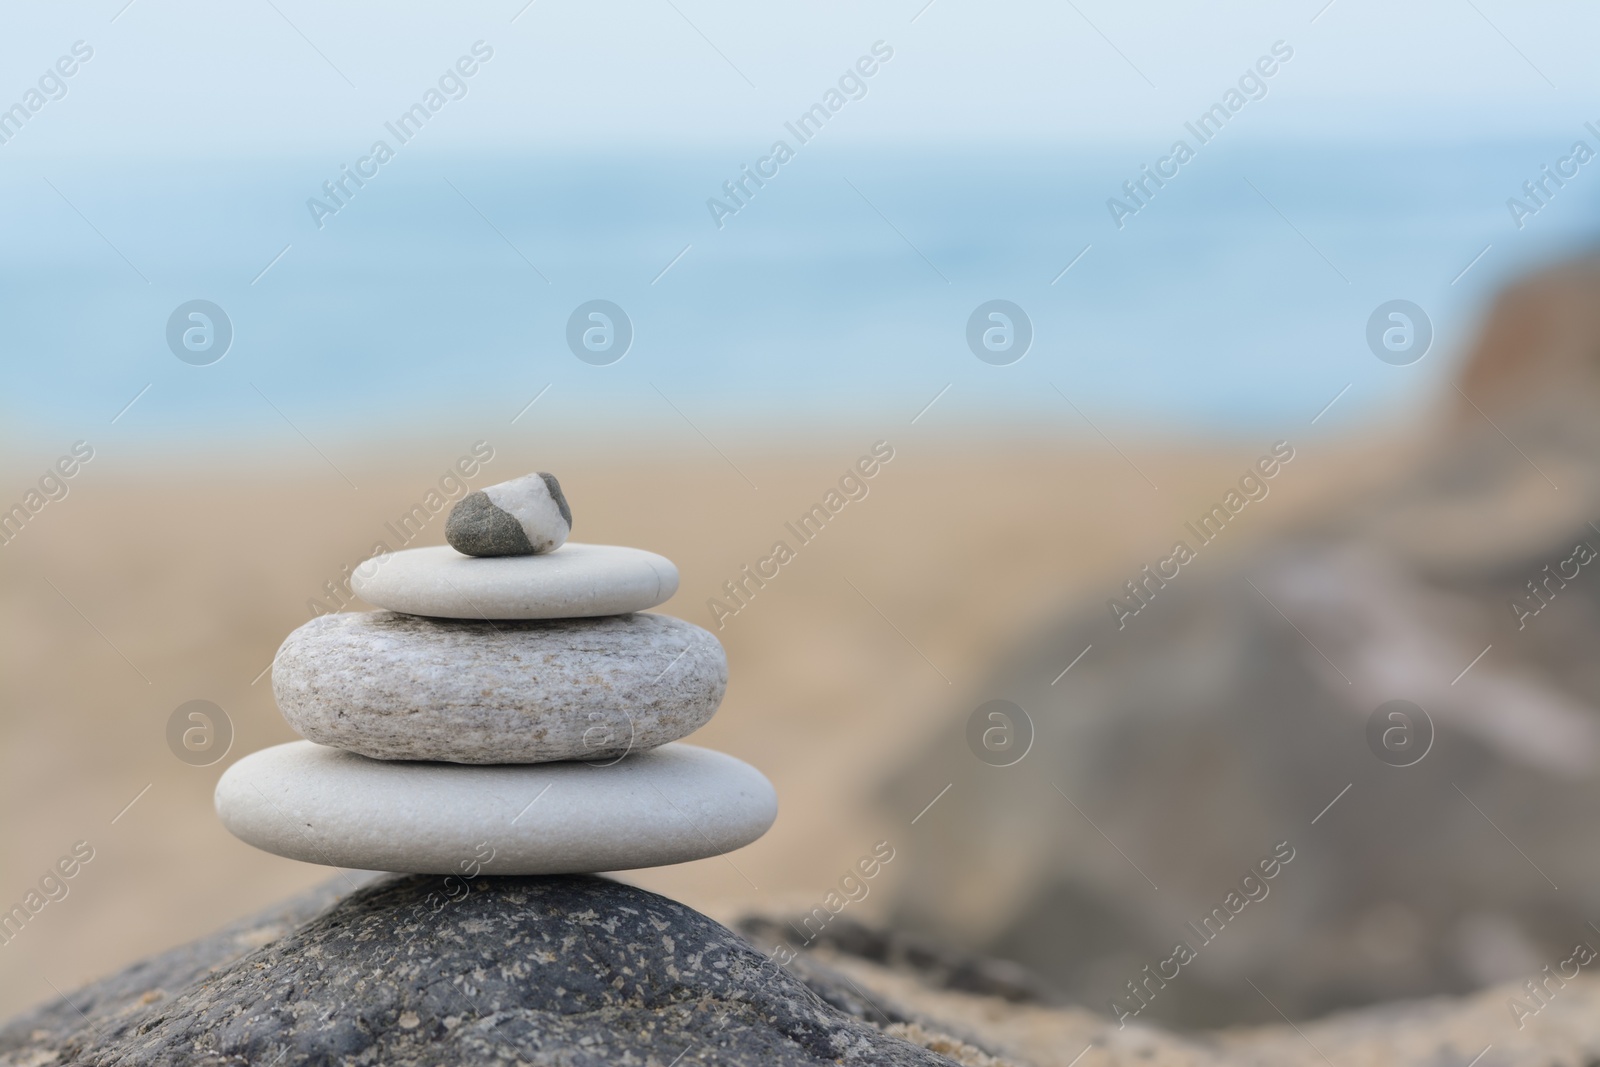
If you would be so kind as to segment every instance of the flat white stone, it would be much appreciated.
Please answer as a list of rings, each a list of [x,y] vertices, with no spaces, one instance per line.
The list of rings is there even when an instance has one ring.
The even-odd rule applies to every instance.
[[[678,571],[671,561],[654,553],[630,547],[569,542],[556,550],[538,555],[471,557],[446,545],[409,549],[375,556],[358,566],[352,574],[352,586],[359,597],[376,606],[410,614],[458,619],[545,619],[605,616],[645,610],[669,599],[678,589]]]
[[[506,766],[474,766],[380,761],[301,740],[263,750],[240,759],[220,778],[214,806],[227,829],[249,845],[291,859],[346,868],[419,874],[526,874],[597,873],[680,863],[732,851],[762,836],[777,816],[774,788],[758,770],[728,755],[676,742],[603,766],[572,762]]]

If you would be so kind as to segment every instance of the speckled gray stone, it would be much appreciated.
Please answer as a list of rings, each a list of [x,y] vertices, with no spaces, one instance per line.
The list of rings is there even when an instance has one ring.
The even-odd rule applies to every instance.
[[[480,557],[540,554],[559,548],[567,539],[572,529],[571,511],[557,479],[549,473],[539,472],[471,492],[455,505],[447,518],[445,532],[450,545],[464,554]]]
[[[587,619],[498,622],[428,619],[387,611],[322,615],[293,631],[281,646],[271,671],[274,694],[287,721],[306,739],[380,759],[441,761],[476,764],[608,759],[684,737],[712,718],[728,684],[726,656],[716,637],[701,628],[673,617],[643,613]]]
[[[514,878],[405,876],[371,882],[308,921],[303,916],[328,897],[326,888],[206,939],[147,961],[14,1020],[0,1030],[0,1063],[199,1067],[355,1064],[406,1067],[526,1063],[578,1067],[719,1064],[808,1067],[839,1063],[910,1067],[948,1067],[953,1062],[840,1011],[729,930],[681,904],[636,888],[593,877]]]

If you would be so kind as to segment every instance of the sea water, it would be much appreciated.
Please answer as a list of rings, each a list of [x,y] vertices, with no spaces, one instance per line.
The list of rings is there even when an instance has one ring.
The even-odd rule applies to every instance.
[[[1446,382],[1497,288],[1537,265],[1586,249],[1594,233],[1600,165],[1579,167],[1557,187],[1544,178],[1586,131],[1571,136],[1430,143],[1216,140],[1160,185],[1134,185],[1164,145],[805,146],[760,184],[750,182],[751,145],[579,154],[517,150],[456,156],[403,146],[381,165],[355,156],[29,159],[0,172],[0,321],[4,321],[3,413],[10,430],[47,445],[114,433],[129,443],[412,433],[507,425],[619,429],[689,423],[704,432],[852,427],[871,435],[916,421],[923,429],[983,423],[1078,432],[1299,434],[1416,412]],[[1422,308],[1433,339],[1418,360],[1380,360],[1367,339],[1374,309],[1398,298]],[[196,299],[220,308],[232,337],[216,361],[180,359],[168,327],[175,310]],[[1026,317],[1027,351],[985,361],[973,350],[967,326],[979,304],[1010,301]],[[581,359],[569,338],[574,311],[597,299],[619,308],[630,336],[621,358]]]

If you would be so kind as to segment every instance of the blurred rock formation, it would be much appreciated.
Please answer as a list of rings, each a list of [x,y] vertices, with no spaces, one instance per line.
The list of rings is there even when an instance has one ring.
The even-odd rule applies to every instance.
[[[1600,276],[1600,259],[1584,259],[1530,277],[1501,295],[1445,399],[1434,438],[1415,468],[1242,555],[1216,554],[1187,567],[1122,628],[1104,602],[1077,606],[1046,627],[950,711],[950,723],[931,749],[912,753],[885,788],[895,812],[916,811],[950,784],[905,848],[893,923],[1027,965],[1072,1002],[1146,1023],[1205,1025],[1303,1018],[1375,1001],[1472,990],[1558,970],[1580,941],[1600,948],[1600,729]],[[968,713],[991,698],[1014,701],[1036,729],[1031,751],[1013,766],[989,766],[968,747]],[[1423,718],[1368,720],[1388,701],[1410,701]],[[1268,881],[1255,866],[1283,842],[1294,854]]]

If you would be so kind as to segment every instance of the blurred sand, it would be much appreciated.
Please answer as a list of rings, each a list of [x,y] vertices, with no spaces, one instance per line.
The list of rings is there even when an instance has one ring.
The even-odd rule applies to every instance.
[[[358,491],[310,452],[248,458],[178,455],[136,461],[104,451],[1,552],[3,736],[0,909],[11,907],[80,839],[91,842],[96,855],[70,883],[70,896],[48,905],[0,952],[0,1018],[328,878],[328,870],[258,853],[226,835],[212,813],[210,795],[219,773],[236,757],[294,737],[273,706],[264,668],[324,582],[365,557],[386,523],[415,505],[473,440],[450,444],[371,450],[365,463],[340,462]],[[975,702],[972,690],[995,652],[1070,598],[1105,599],[1140,565],[1168,548],[1180,524],[1232,482],[1270,441],[1116,452],[1097,444],[971,433],[954,439],[914,425],[892,438],[896,458],[721,631],[733,675],[724,708],[692,741],[731,752],[766,771],[781,795],[780,820],[763,840],[735,855],[628,877],[723,918],[743,906],[814,905],[876,840],[906,842],[913,812],[882,812],[870,802],[882,761]],[[724,446],[745,476],[693,438],[622,451],[580,443],[533,447],[525,430],[505,435],[474,487],[540,468],[558,472],[575,512],[575,539],[640,545],[674,558],[683,576],[679,594],[660,610],[715,629],[705,601],[769,548],[874,443],[872,438]],[[1237,551],[1341,488],[1392,473],[1403,446],[1296,440],[1301,457],[1227,549]],[[231,715],[237,733],[229,758],[206,769],[184,765],[166,748],[165,725],[174,707],[196,697],[215,701]],[[4,478],[8,499],[20,496],[37,472],[18,468]],[[412,544],[442,543],[442,514]],[[877,892],[854,910],[871,919]]]

